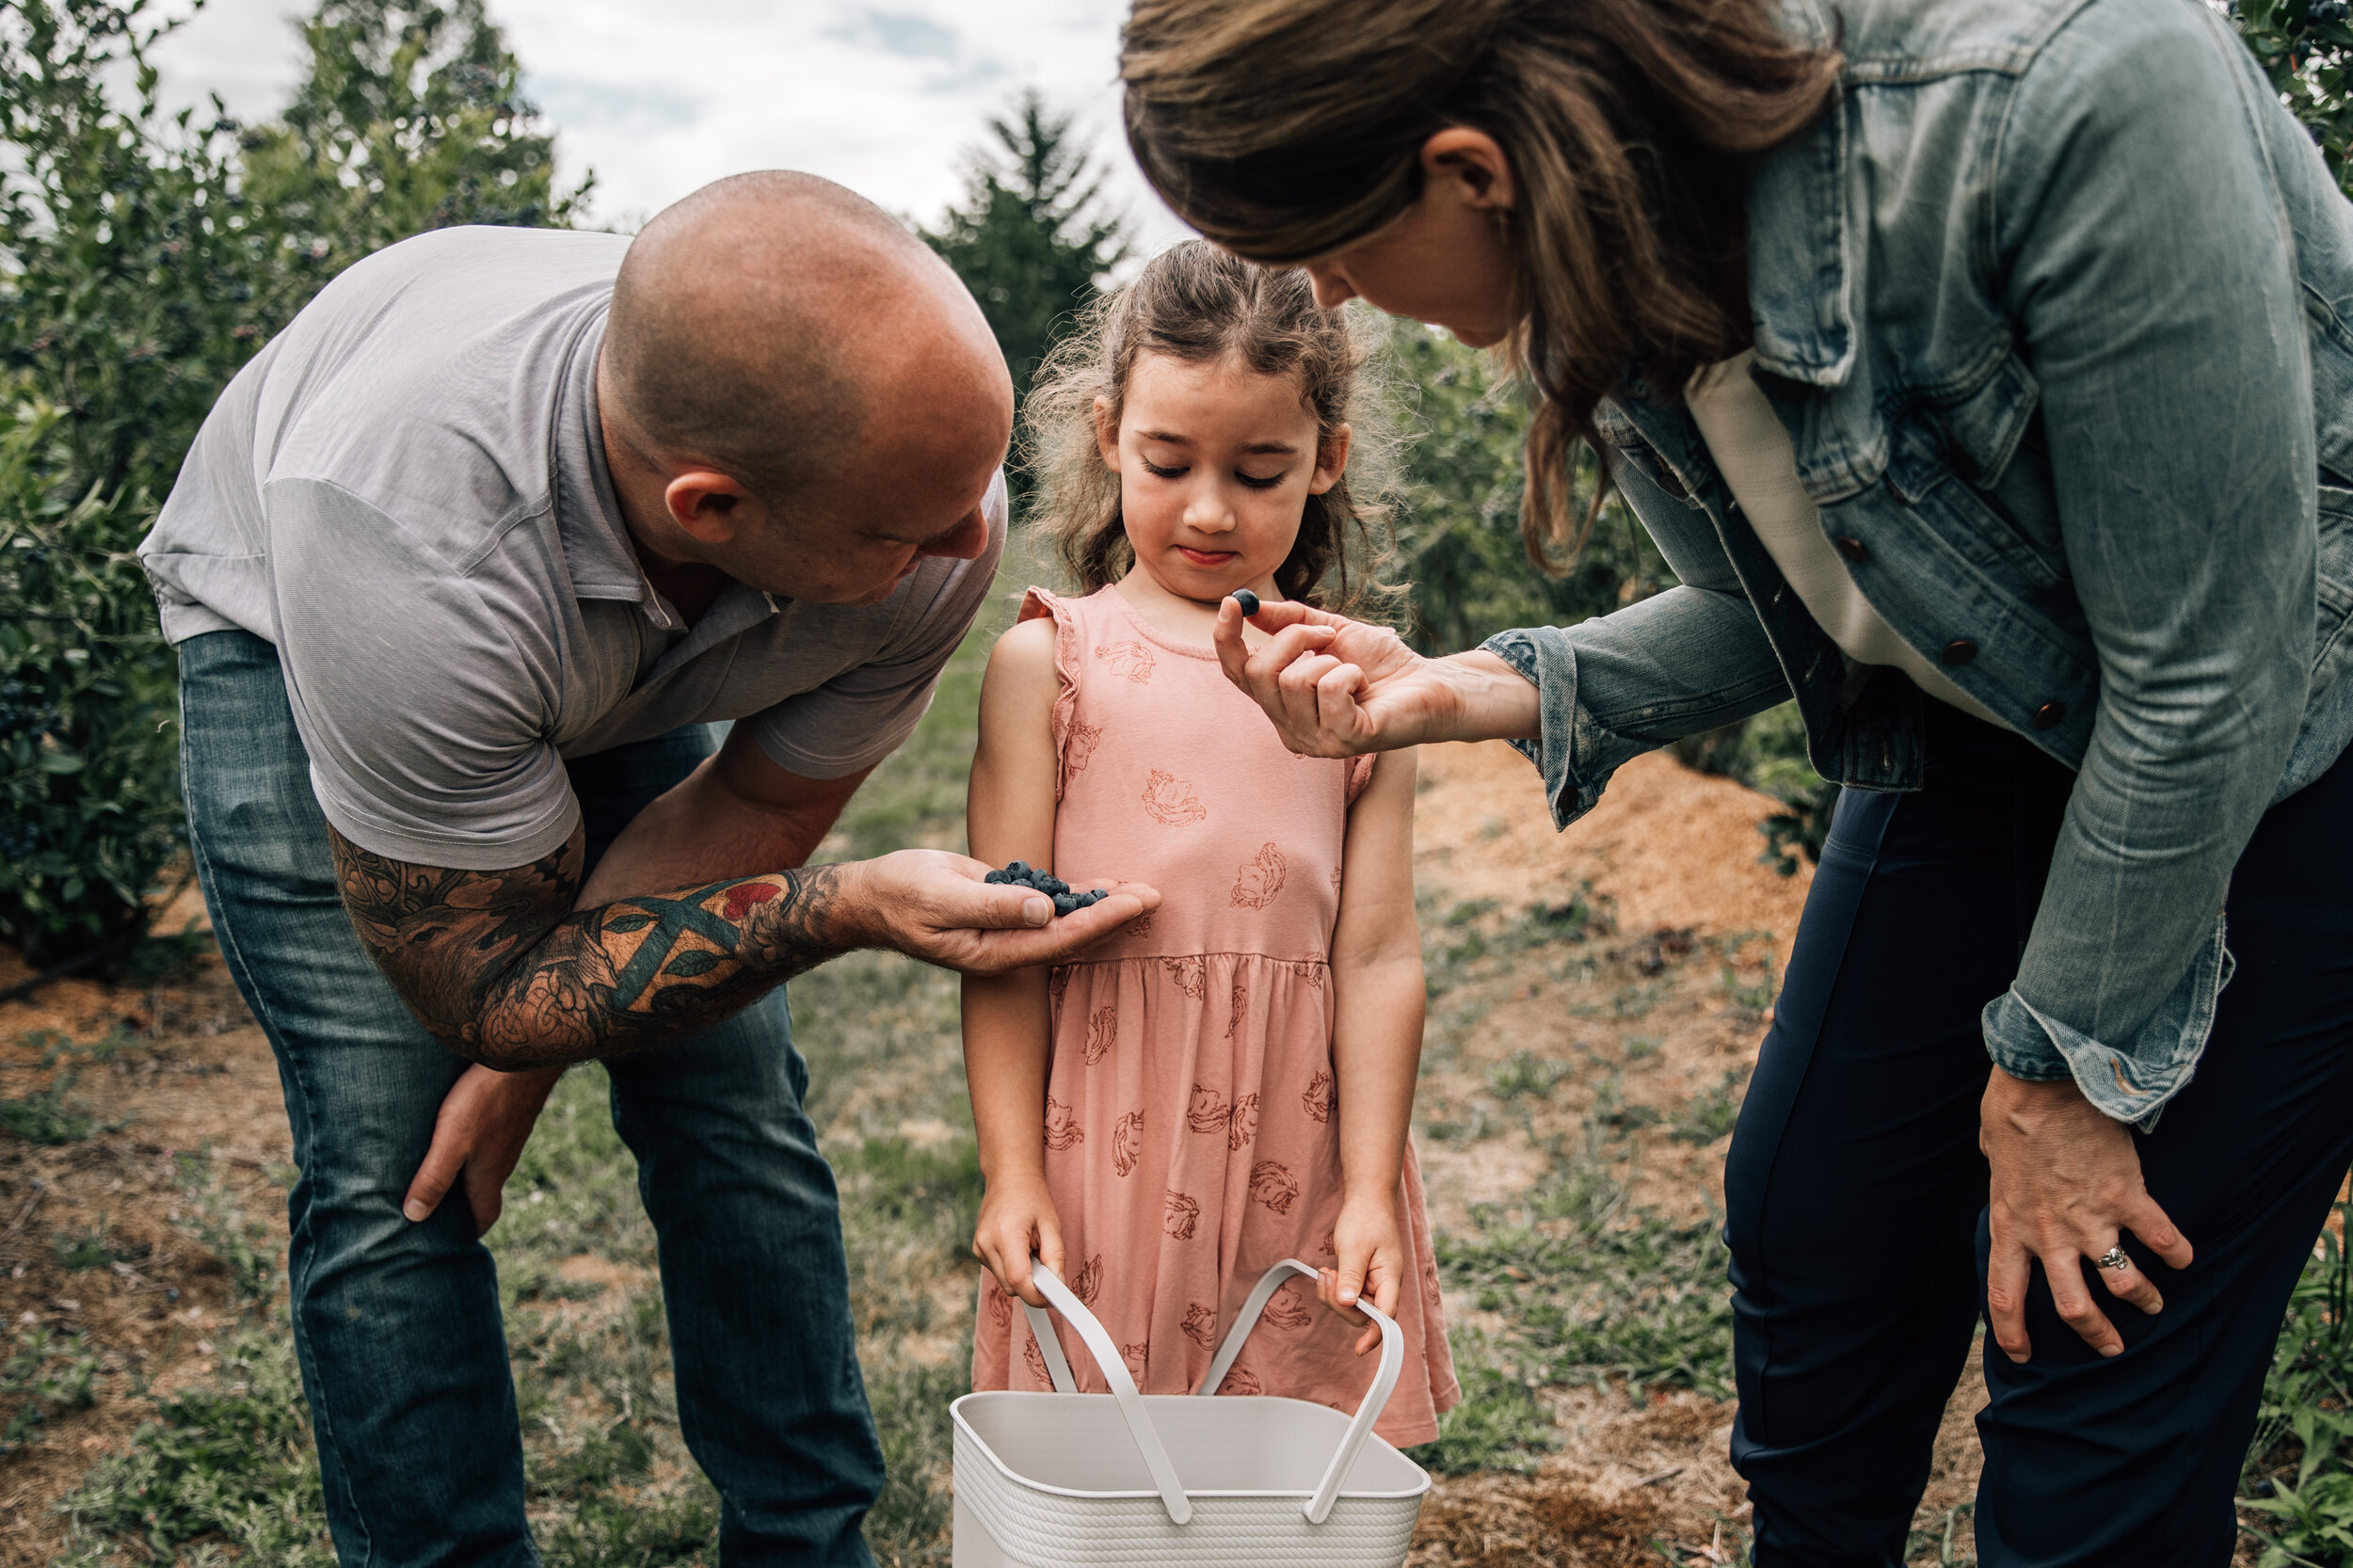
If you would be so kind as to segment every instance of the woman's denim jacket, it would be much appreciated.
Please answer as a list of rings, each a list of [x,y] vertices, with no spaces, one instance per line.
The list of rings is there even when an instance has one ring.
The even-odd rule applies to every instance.
[[[1757,378],[1790,430],[1801,478],[1858,587],[1897,632],[2013,728],[2078,773],[2045,892],[2013,985],[1983,1016],[1992,1058],[2021,1079],[2073,1078],[2107,1114],[2145,1126],[2193,1074],[2231,968],[2223,919],[2231,870],[2264,810],[2327,769],[2353,728],[2353,212],[2226,22],[2199,0],[1785,0],[1791,30],[1845,51],[1844,97],[1816,126],[1752,168],[1747,208]],[[1576,628],[1509,631],[1487,644],[1541,687],[1542,741],[1529,744],[1561,826],[1593,806],[1612,770],[1640,752],[1796,696],[1820,774],[1864,791],[1920,787],[1924,698],[1903,680],[1856,680],[1760,545],[1681,404],[1625,397],[1598,411],[1615,481],[1657,541],[1682,585]]]

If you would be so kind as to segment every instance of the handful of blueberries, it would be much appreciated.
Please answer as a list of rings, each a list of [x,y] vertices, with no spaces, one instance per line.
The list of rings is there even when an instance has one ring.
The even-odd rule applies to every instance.
[[[1066,916],[1078,909],[1088,907],[1109,896],[1108,890],[1098,888],[1083,893],[1075,892],[1062,879],[1029,866],[1026,862],[1016,860],[1001,870],[988,872],[984,878],[984,883],[1021,886],[1047,895],[1052,900],[1056,916]]]

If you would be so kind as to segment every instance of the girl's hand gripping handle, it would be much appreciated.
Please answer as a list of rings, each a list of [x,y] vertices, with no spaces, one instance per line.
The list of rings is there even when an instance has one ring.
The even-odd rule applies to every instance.
[[[985,1192],[973,1243],[973,1252],[995,1276],[1002,1288],[1030,1306],[1044,1307],[1048,1304],[1032,1278],[1032,1256],[1041,1257],[1058,1276],[1064,1271],[1065,1256],[1057,1212],[1041,1173],[1024,1173],[990,1182]]]
[[[1345,1201],[1333,1234],[1338,1266],[1318,1271],[1318,1299],[1349,1320],[1368,1325],[1355,1342],[1354,1352],[1362,1357],[1382,1344],[1381,1329],[1356,1308],[1365,1298],[1385,1316],[1395,1319],[1404,1271],[1404,1247],[1393,1200],[1384,1193],[1378,1197]]]

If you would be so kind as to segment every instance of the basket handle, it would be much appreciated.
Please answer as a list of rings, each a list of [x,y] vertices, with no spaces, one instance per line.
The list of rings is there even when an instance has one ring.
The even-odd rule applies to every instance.
[[[1382,1334],[1382,1352],[1376,1374],[1325,1473],[1303,1512],[1310,1523],[1322,1524],[1328,1517],[1346,1477],[1399,1381],[1403,1360],[1402,1333],[1393,1320],[1361,1297],[1356,1306],[1376,1323]],[[1217,1391],[1274,1292],[1293,1274],[1315,1280],[1318,1270],[1293,1257],[1277,1263],[1263,1272],[1219,1347],[1198,1394],[1209,1397]]]
[[[1172,1522],[1182,1526],[1193,1516],[1190,1502],[1115,1343],[1093,1314],[1042,1260],[1032,1257],[1032,1275],[1041,1292],[1075,1329],[1096,1361],[1116,1400]],[[1057,1392],[1078,1392],[1046,1311],[1023,1301],[1022,1307],[1047,1363]]]

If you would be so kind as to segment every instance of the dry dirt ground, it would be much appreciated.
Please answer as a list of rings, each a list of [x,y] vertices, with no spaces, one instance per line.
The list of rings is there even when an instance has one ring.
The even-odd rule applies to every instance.
[[[1564,832],[1552,831],[1533,770],[1505,745],[1424,747],[1417,824],[1417,877],[1427,920],[1489,899],[1502,906],[1487,922],[1588,895],[1616,918],[1597,969],[1548,966],[1541,949],[1507,966],[1471,1004],[1433,1011],[1473,1022],[1432,1042],[1418,1106],[1423,1168],[1438,1228],[1460,1223],[1474,1203],[1509,1203],[1544,1167],[1541,1139],[1638,1107],[1625,1177],[1635,1207],[1692,1219],[1718,1210],[1727,1138],[1674,1137],[1677,1109],[1746,1078],[1765,1029],[1760,1003],[1785,966],[1812,872],[1784,878],[1759,862],[1758,821],[1777,808],[1769,797],[1654,753],[1621,769],[1595,810]],[[1630,1399],[1622,1388],[1575,1388],[1546,1394],[1565,1440],[1532,1474],[1443,1478],[1425,1511],[1413,1561],[1427,1568],[1500,1568],[1505,1563],[1584,1568],[1737,1560],[1745,1495],[1725,1456],[1733,1406],[1684,1391]],[[1949,1405],[1916,1528],[1929,1544],[1914,1562],[1974,1560],[1967,1519],[1952,1512],[1973,1496],[1980,1460],[1971,1418],[1984,1396],[1973,1366]],[[1518,1054],[1577,1066],[1517,1124],[1481,1138],[1434,1139],[1432,1127],[1475,1123],[1494,1101],[1492,1069]],[[1476,1314],[1449,1300],[1449,1321],[1476,1321]]]
[[[1563,835],[1551,832],[1531,768],[1495,744],[1426,750],[1417,857],[1426,918],[1490,930],[1581,892],[1615,917],[1605,960],[1564,973],[1539,949],[1488,968],[1431,1052],[1420,1120],[1473,1131],[1422,1143],[1433,1216],[1441,1229],[1522,1191],[1542,1160],[1536,1141],[1594,1115],[1599,1098],[1657,1112],[1632,1134],[1625,1176],[1641,1206],[1696,1218],[1720,1200],[1723,1144],[1669,1135],[1683,1108],[1743,1082],[1762,1031],[1762,1002],[1785,956],[1808,883],[1756,864],[1768,798],[1654,756],[1624,769],[1596,812]],[[0,1568],[48,1564],[63,1536],[52,1506],[98,1458],[125,1445],[144,1407],[126,1394],[167,1390],[212,1371],[212,1330],[232,1313],[228,1269],[198,1239],[190,1192],[224,1188],[254,1217],[280,1215],[288,1143],[273,1062],[216,958],[168,983],[134,992],[67,979],[0,1009],[0,1097],[21,1097],[52,1081],[63,1041],[82,1048],[72,1098],[99,1122],[92,1136],[49,1147],[0,1133],[0,1304],[10,1329],[82,1333],[110,1372],[97,1405],[51,1419],[40,1440],[0,1456]],[[1743,1495],[1723,1456],[1731,1406],[1687,1392],[1641,1398],[1607,1386],[1546,1392],[1563,1441],[1531,1474],[1446,1477],[1425,1508],[1414,1562],[1440,1567],[1737,1561]],[[1922,1521],[1931,1527],[1972,1493],[1978,1458],[1967,1417],[1979,1399],[1972,1373],[1949,1411]],[[1516,1120],[1487,1125],[1496,1067],[1515,1055],[1607,1067],[1570,1074]],[[0,988],[25,972],[0,952]],[[201,913],[184,899],[165,929]],[[203,1160],[210,1181],[192,1182],[185,1160]],[[1966,1554],[1965,1519],[1951,1549]]]

